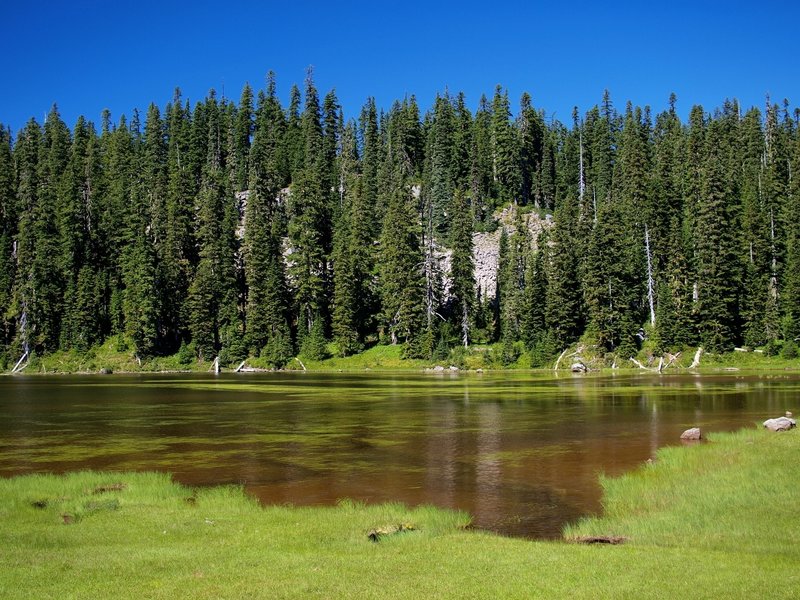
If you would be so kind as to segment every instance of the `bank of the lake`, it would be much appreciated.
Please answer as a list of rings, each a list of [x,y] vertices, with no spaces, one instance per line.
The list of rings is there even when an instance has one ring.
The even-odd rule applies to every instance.
[[[426,360],[404,357],[403,346],[378,344],[355,355],[340,357],[334,344],[329,344],[327,357],[318,359],[300,355],[290,360],[279,370],[329,372],[389,371],[456,370],[488,371],[501,370],[551,370],[556,367],[567,371],[575,364],[583,365],[590,371],[623,370],[657,371],[660,365],[667,371],[685,370],[693,366],[697,348],[686,348],[675,355],[657,355],[647,344],[634,359],[604,354],[591,344],[579,343],[564,350],[562,354],[543,361],[535,359],[520,342],[514,345],[512,351],[499,343],[491,345],[476,345],[466,349],[458,347],[443,355]],[[15,367],[26,374],[97,373],[209,372],[215,369],[215,360],[200,360],[193,354],[184,352],[169,356],[159,356],[142,359],[128,349],[121,349],[113,338],[87,351],[59,351],[42,356],[35,356],[19,365],[5,357],[3,373],[12,373]],[[759,350],[741,350],[720,354],[700,352],[699,369],[737,369],[758,371],[783,370],[800,370],[800,358],[790,354]],[[239,369],[263,371],[275,370],[274,366],[260,356],[226,361],[224,355],[219,369],[230,372]]]
[[[478,598],[668,598],[690,595],[696,598],[795,598],[800,578],[795,567],[800,561],[800,533],[794,525],[800,504],[794,480],[800,441],[797,431],[776,434],[753,428],[730,434],[712,435],[708,444],[660,450],[656,461],[618,479],[604,480],[606,514],[567,529],[566,536],[600,535],[627,536],[628,542],[617,546],[590,546],[560,542],[528,542],[466,529],[466,513],[390,505],[365,506],[346,502],[332,508],[261,507],[238,488],[187,489],[158,474],[76,473],[65,476],[37,475],[0,480],[0,590],[4,598],[81,597],[134,598],[233,598],[248,597],[400,598],[441,597]],[[414,529],[371,542],[368,535],[373,529],[403,524]]]

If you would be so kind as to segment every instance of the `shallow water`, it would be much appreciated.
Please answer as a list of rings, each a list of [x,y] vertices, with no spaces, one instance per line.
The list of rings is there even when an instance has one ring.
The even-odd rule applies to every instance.
[[[264,503],[329,505],[344,497],[370,502],[395,501],[464,509],[474,516],[474,526],[510,535],[542,538],[557,537],[564,524],[601,509],[598,473],[616,475],[642,464],[661,446],[679,444],[680,432],[695,425],[712,432],[737,429],[793,409],[800,390],[800,376],[779,374],[560,376],[536,374],[351,374],[279,373],[271,374],[183,375],[43,376],[0,378],[0,476],[85,469],[169,471],[180,482],[194,486],[241,483]]]

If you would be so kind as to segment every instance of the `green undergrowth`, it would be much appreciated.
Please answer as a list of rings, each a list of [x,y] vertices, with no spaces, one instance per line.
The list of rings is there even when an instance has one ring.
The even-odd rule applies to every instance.
[[[284,370],[333,371],[419,371],[428,369],[456,367],[460,370],[552,370],[559,356],[533,355],[520,341],[510,345],[500,343],[451,348],[429,359],[406,358],[402,345],[376,345],[354,356],[338,357],[335,344],[328,344],[328,358],[316,360],[301,355],[292,359],[284,366]],[[114,337],[87,351],[59,351],[43,356],[34,356],[25,369],[25,374],[121,372],[208,372],[212,370],[212,360],[198,360],[188,348],[170,356],[139,359],[124,338]],[[778,347],[716,354],[702,353],[699,370],[800,370],[800,359]],[[580,361],[593,371],[617,370],[628,371],[641,369],[630,358],[602,351],[588,338],[566,349],[559,363],[559,370],[569,370],[573,362]],[[669,358],[653,348],[647,340],[634,358],[647,369],[657,370],[661,357],[666,365]],[[666,370],[689,369],[697,348],[687,346]],[[264,370],[272,370],[268,359],[250,356],[245,362],[247,367]],[[243,361],[238,360],[220,365],[225,372],[233,370]],[[7,373],[14,365],[7,363]]]
[[[794,475],[800,443],[797,431],[777,435],[756,429],[713,436],[707,444],[661,450],[655,462],[618,479],[604,479],[606,514],[567,528],[566,537],[607,536],[628,538],[623,545],[540,542],[502,537],[468,529],[467,514],[428,507],[409,508],[398,504],[366,505],[345,501],[334,507],[260,506],[237,487],[191,489],[173,483],[165,474],[79,472],[64,476],[38,475],[0,480],[0,590],[2,598],[681,598],[797,598],[800,534],[794,523],[800,504]]]

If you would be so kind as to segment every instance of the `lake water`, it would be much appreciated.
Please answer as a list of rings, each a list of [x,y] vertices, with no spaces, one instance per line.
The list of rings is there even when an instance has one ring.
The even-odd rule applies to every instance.
[[[510,535],[544,538],[559,536],[563,524],[601,510],[598,474],[616,475],[639,466],[664,445],[677,445],[682,431],[695,425],[711,432],[738,429],[797,408],[800,376],[777,374],[558,376],[547,374],[361,374],[265,373],[220,375],[17,376],[0,378],[0,476],[85,469],[166,471],[186,485],[242,484],[265,504],[329,505],[344,497],[370,502],[393,501],[464,509],[474,517],[474,526]]]

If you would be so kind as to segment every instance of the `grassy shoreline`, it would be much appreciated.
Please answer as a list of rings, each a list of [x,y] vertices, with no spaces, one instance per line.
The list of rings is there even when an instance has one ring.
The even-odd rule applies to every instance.
[[[39,475],[0,480],[0,593],[5,598],[75,597],[152,598],[301,598],[408,598],[431,597],[490,598],[668,598],[689,595],[700,598],[795,597],[800,578],[795,569],[800,559],[800,532],[792,525],[800,505],[793,476],[800,444],[798,430],[776,435],[756,428],[712,436],[708,444],[660,450],[656,461],[617,479],[603,479],[605,514],[568,527],[565,536],[602,535],[626,536],[630,540],[619,547],[510,539],[465,528],[469,521],[467,514],[428,507],[408,508],[398,504],[362,505],[346,501],[328,508],[261,507],[238,488],[224,487],[194,490],[177,485],[161,474],[76,473],[64,476]],[[367,533],[377,528],[394,528],[401,523],[414,529],[371,542]]]
[[[301,356],[293,358],[281,371],[339,372],[396,371],[419,372],[438,368],[447,371],[454,366],[457,370],[476,371],[529,371],[552,372],[556,359],[538,368],[531,368],[531,356],[519,345],[516,360],[504,365],[501,359],[503,350],[501,344],[486,346],[474,346],[464,353],[462,348],[445,358],[427,360],[403,358],[401,346],[377,345],[359,354],[343,358],[335,356],[335,348],[331,348],[331,356],[323,360],[314,360]],[[104,344],[86,352],[60,351],[34,359],[21,373],[28,374],[88,374],[104,372],[121,373],[201,373],[213,371],[213,361],[201,361],[191,357],[176,355],[139,360],[129,351],[122,351],[116,348],[116,342],[109,340]],[[770,356],[757,352],[731,352],[724,354],[703,354],[699,370],[800,370],[800,359]],[[659,359],[643,350],[636,358],[650,370],[643,370],[628,360],[619,360],[613,370],[607,357],[597,355],[580,343],[566,351],[558,370],[568,371],[576,355],[594,372],[656,372]],[[695,349],[687,348],[673,365],[666,369],[665,373],[686,372],[690,367]],[[250,357],[245,362],[248,367],[261,371],[272,371],[264,359]],[[222,366],[223,372],[232,372],[242,362],[238,360]],[[14,365],[10,364],[2,373],[9,374]]]

